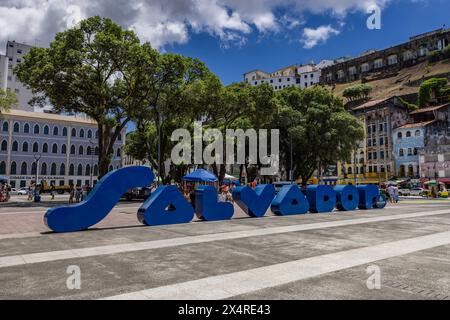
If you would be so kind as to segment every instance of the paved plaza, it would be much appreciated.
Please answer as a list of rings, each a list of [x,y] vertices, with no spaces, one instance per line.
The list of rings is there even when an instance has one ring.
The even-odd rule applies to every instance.
[[[52,202],[47,200],[39,205],[24,202],[19,206],[0,206],[0,299],[326,299],[450,299],[450,203],[446,200],[411,200],[389,205],[386,209],[279,217],[269,214],[262,218],[248,218],[237,207],[235,217],[231,221],[209,222],[194,221],[188,224],[154,227],[143,226],[137,220],[136,214],[141,202],[121,202],[104,220],[89,231],[61,234],[51,233],[43,223],[43,215]],[[73,265],[79,270],[81,288],[71,288],[68,283]],[[370,286],[374,269],[379,277],[380,288]]]

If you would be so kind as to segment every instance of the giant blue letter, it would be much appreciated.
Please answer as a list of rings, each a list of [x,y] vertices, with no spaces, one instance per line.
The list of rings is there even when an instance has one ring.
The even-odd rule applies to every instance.
[[[333,188],[336,192],[336,198],[337,202],[336,206],[338,210],[345,211],[349,211],[354,210],[358,207],[359,201],[359,196],[358,191],[356,187],[352,185],[338,185]]]
[[[304,214],[308,212],[309,208],[309,204],[305,197],[297,185],[284,185],[281,189],[273,201],[271,205],[271,210],[277,215],[291,215]]]
[[[187,200],[185,199],[175,185],[160,186],[141,206],[138,211],[138,218],[140,222],[152,226],[185,223],[190,222],[193,218],[194,214],[194,210]]]
[[[336,204],[336,192],[330,186],[326,185],[311,185],[307,187],[307,198],[310,205],[310,211],[316,213],[331,212],[334,208]]]
[[[217,199],[218,196],[216,188],[212,186],[199,186],[195,191],[195,212],[198,218],[203,220],[210,221],[226,220],[231,219],[234,213],[234,208],[232,203],[226,202],[218,202]]]
[[[379,195],[379,190],[377,186],[368,184],[370,185],[361,185],[357,186],[357,187],[359,194],[359,208],[362,209],[371,209],[374,205],[378,199]]]
[[[264,216],[271,203],[275,196],[275,190],[272,184],[266,185],[258,185],[254,190],[248,186],[240,187],[236,187],[233,191],[233,198],[236,202],[246,214],[252,217],[260,217]]]
[[[59,232],[70,232],[84,230],[94,225],[104,219],[120,199],[121,196],[128,190],[135,187],[145,187],[153,183],[155,176],[150,168],[142,166],[131,166],[109,172],[97,183],[95,187],[89,194],[85,201],[79,204],[71,206],[64,206],[49,209],[44,216],[44,221],[47,226],[54,231]]]

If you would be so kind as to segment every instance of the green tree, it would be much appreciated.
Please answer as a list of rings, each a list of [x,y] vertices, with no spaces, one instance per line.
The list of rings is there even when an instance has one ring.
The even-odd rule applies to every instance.
[[[30,102],[36,105],[43,105],[47,100],[51,103],[56,111],[82,112],[97,122],[99,132],[98,136],[99,152],[98,160],[100,177],[107,173],[113,152],[113,146],[119,136],[131,119],[135,118],[145,102],[141,99],[137,76],[129,77],[129,61],[141,47],[138,37],[131,31],[125,30],[108,18],[93,17],[82,21],[78,26],[57,34],[49,48],[34,48],[24,57],[23,62],[16,67],[15,72],[20,80],[31,88],[36,97]]]
[[[447,91],[446,87],[449,81],[445,78],[432,78],[427,80],[422,83],[419,89],[418,104],[421,107],[427,106],[431,99],[433,94],[437,97],[444,96]]]
[[[290,150],[290,135],[292,135],[293,145],[293,168],[295,176],[301,178],[304,186],[312,176],[315,170],[333,165],[343,159],[349,159],[356,143],[364,138],[364,129],[359,120],[345,110],[341,99],[335,96],[323,87],[316,86],[302,90],[298,88],[289,88],[279,92],[280,102],[277,125],[284,128],[282,132],[281,145],[285,166],[288,167],[286,156]]]
[[[367,99],[369,96],[373,88],[369,85],[365,84],[357,84],[359,85],[354,85],[349,87],[344,90],[343,95],[346,98],[350,101],[353,101],[363,99]]]
[[[5,90],[4,90],[0,88],[0,114],[3,112],[10,110],[11,107],[18,105],[18,100],[16,94],[9,89]]]

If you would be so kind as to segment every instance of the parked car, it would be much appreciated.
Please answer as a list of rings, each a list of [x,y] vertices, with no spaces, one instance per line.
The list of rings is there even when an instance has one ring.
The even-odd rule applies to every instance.
[[[28,188],[24,187],[22,189],[21,187],[18,191],[17,189],[17,194],[20,195],[27,195],[28,193]]]
[[[423,196],[423,193],[424,189],[422,188],[414,188],[410,190],[410,195],[413,196]]]
[[[407,196],[411,195],[411,191],[410,189],[402,188],[403,189],[399,189],[399,196]]]

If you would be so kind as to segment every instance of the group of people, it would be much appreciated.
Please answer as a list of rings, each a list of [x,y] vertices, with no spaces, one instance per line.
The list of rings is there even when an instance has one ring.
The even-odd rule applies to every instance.
[[[90,187],[87,183],[86,185],[82,187],[79,185],[70,184],[69,197],[69,202],[70,204],[74,203],[78,203],[84,200],[87,196],[90,190]]]
[[[399,190],[397,185],[392,185],[392,184],[387,187],[387,193],[388,199],[390,203],[398,203],[399,199]]]
[[[1,183],[0,186],[0,202],[6,202],[8,201],[10,197],[10,192],[9,194],[10,187],[5,183]]]

